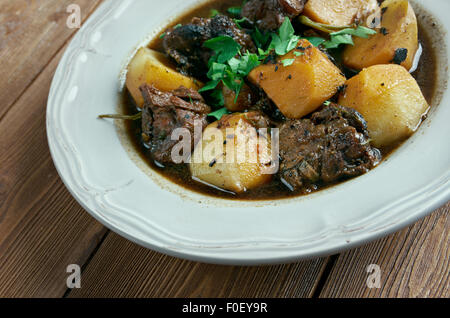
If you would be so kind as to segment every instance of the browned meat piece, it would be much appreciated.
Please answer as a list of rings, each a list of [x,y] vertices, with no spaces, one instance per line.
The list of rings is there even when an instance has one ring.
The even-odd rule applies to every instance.
[[[236,26],[233,20],[226,16],[218,15],[211,19],[199,18],[194,18],[190,24],[184,25],[167,31],[164,37],[163,44],[166,53],[176,61],[179,67],[179,71],[187,75],[193,76],[200,79],[205,79],[208,71],[208,62],[212,55],[212,51],[203,47],[204,42],[210,39],[221,36],[227,36],[231,37],[242,46],[242,53],[248,51],[255,52],[256,48],[250,36]]]
[[[255,22],[258,28],[265,30],[275,31],[281,26],[285,18],[291,19],[301,14],[303,10],[306,0],[250,0],[242,7],[242,16],[247,18],[251,21]]]
[[[366,122],[360,114],[352,109],[336,105],[331,105],[318,112],[314,113],[310,119],[296,120],[289,120],[280,126],[280,179],[292,190],[302,190],[309,192],[321,186],[364,174],[374,167],[380,162],[381,157],[380,150],[370,147]]]
[[[281,122],[285,122],[286,118],[281,112],[277,106],[271,101],[265,92],[261,89],[255,86],[251,86],[257,96],[257,101],[254,105],[249,108],[249,111],[259,111],[263,113],[269,117],[270,121],[273,126],[277,126]]]
[[[152,86],[145,84],[140,87],[145,103],[142,112],[142,130],[144,142],[149,148],[153,159],[162,164],[173,163],[171,152],[173,147],[179,141],[172,141],[171,136],[174,129],[179,128],[186,128],[190,130],[192,138],[191,142],[193,150],[194,144],[194,122],[199,120],[202,125],[202,131],[208,124],[206,117],[211,111],[210,107],[205,104],[203,99],[200,94],[196,91],[182,87],[171,92],[163,92]]]

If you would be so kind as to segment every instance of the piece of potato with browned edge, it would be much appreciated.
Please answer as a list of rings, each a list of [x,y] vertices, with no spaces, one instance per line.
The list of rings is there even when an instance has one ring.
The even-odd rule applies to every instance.
[[[252,107],[257,97],[251,88],[246,84],[244,84],[241,89],[236,100],[236,93],[224,85],[223,84],[222,90],[224,98],[224,105],[229,111],[234,112],[240,112]]]
[[[345,26],[354,23],[356,19],[358,19],[376,11],[378,7],[377,0],[310,0],[306,3],[303,14],[307,16],[314,21],[329,25],[338,26]]]
[[[126,85],[130,93],[136,102],[137,106],[142,107],[144,100],[139,89],[142,84],[148,84],[153,85],[158,89],[162,91],[169,91],[174,90],[182,86],[197,90],[202,87],[202,84],[194,79],[183,75],[178,72],[173,68],[169,59],[163,54],[145,47],[138,50],[138,51],[129,64],[126,79]]]
[[[418,29],[416,16],[412,7],[407,0],[385,0],[381,6],[382,14],[382,18],[381,27],[378,32],[367,39],[354,37],[354,46],[349,45],[345,48],[342,58],[344,65],[350,68],[358,70],[374,65],[381,64],[397,63],[403,66],[409,71],[412,67],[415,56],[418,49]]]
[[[241,193],[253,188],[259,187],[269,182],[275,172],[270,169],[271,161],[271,140],[269,134],[259,135],[257,130],[251,120],[252,112],[249,113],[226,115],[222,119],[211,124],[203,131],[202,139],[196,146],[190,162],[190,168],[193,178],[222,189],[237,193]]]
[[[337,92],[339,87],[345,83],[346,79],[341,72],[328,58],[328,57],[317,48],[311,45],[309,41],[303,39],[299,41],[297,48],[286,55],[279,57],[276,64],[264,64],[257,67],[249,74],[249,80],[256,85],[260,86],[286,117],[294,119],[300,118],[314,111]],[[292,65],[284,66],[282,61],[293,61]]]
[[[376,65],[363,70],[357,75],[347,81],[345,91],[340,95],[339,104],[345,106],[353,108],[363,115],[368,124],[368,128],[372,144],[376,147],[384,147],[394,146],[412,135],[418,128],[424,116],[429,111],[429,106],[422,93],[418,84],[408,71],[401,66],[393,64],[386,65]]]

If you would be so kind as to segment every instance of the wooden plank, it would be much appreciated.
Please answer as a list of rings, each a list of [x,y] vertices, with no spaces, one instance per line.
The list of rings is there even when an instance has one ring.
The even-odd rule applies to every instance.
[[[320,297],[431,297],[450,297],[450,259],[449,238],[450,220],[449,216],[450,202],[443,207],[436,211],[430,216],[422,220],[411,227],[381,240],[358,249],[341,254],[332,270],[321,293]],[[367,266],[371,264],[376,264],[380,266],[381,272],[380,288],[369,289],[366,283],[370,274],[366,272]]]
[[[70,29],[65,25],[69,15],[66,11],[68,4],[79,4],[83,21],[97,6],[102,0],[11,0],[0,0],[0,117],[1,119],[11,106],[33,81],[36,77],[40,73],[69,38],[77,29]]]
[[[84,264],[106,232],[105,228],[88,215],[75,201],[63,185],[53,165],[48,148],[45,130],[45,112],[50,83],[61,55],[62,50],[39,76],[0,122],[0,282],[0,297],[62,297],[67,290],[66,281],[67,276],[66,269],[69,264]]]
[[[253,267],[238,267],[211,265],[181,260],[160,254],[141,247],[122,238],[114,233],[110,233],[105,240],[92,260],[87,266],[82,276],[81,289],[74,289],[68,297],[187,297],[283,297],[311,297],[323,272],[327,259],[319,259],[288,265]]]

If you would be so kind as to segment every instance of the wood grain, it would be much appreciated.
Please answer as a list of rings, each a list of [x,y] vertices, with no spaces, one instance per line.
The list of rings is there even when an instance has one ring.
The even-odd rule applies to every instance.
[[[69,29],[66,25],[66,21],[69,15],[66,11],[68,4],[76,4],[80,6],[83,21],[94,10],[101,1],[97,0],[6,0],[0,0],[0,119],[18,98],[42,71],[68,39],[75,33],[77,29]]]
[[[82,276],[82,288],[72,290],[68,297],[188,297],[294,297],[308,297],[312,295],[325,266],[327,259],[320,259],[287,265],[255,267],[239,267],[211,265],[187,261],[166,256],[143,248],[111,232],[86,268]]]
[[[259,267],[234,267],[209,265],[172,258],[140,247],[107,230],[87,214],[75,201],[63,185],[53,165],[47,145],[45,127],[45,110],[51,79],[66,44],[75,31],[65,27],[67,5],[74,2],[80,5],[84,20],[102,0],[0,0],[0,247],[0,297],[61,297],[66,294],[66,265],[77,264],[83,267],[82,288],[67,293],[71,297],[309,297],[319,294],[324,297],[449,297],[449,214],[450,204],[409,228],[364,247],[330,258],[319,259],[287,265]],[[368,264],[378,264],[382,271],[381,289],[368,289],[366,285]]]
[[[62,50],[31,85],[0,122],[0,285],[0,297],[62,297],[66,290],[66,267],[70,264],[84,264],[104,234],[106,229],[87,214],[75,201],[63,185],[53,165],[48,148],[45,129],[45,114],[47,98],[51,80],[60,57]]]
[[[449,242],[450,236],[449,232],[450,226],[450,202],[428,217],[420,221],[413,226],[381,240],[358,249],[341,254],[336,263],[321,293],[320,297],[435,297],[441,297],[446,298],[450,297],[450,255]],[[369,276],[366,270],[369,264],[376,264],[380,266],[381,272],[381,289],[371,289],[367,287],[366,282]]]

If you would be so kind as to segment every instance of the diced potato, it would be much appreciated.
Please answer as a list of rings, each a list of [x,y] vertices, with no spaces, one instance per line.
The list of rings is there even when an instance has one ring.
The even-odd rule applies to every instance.
[[[407,55],[405,60],[401,63],[408,71],[411,69],[415,55],[418,49],[418,31],[417,20],[413,9],[407,0],[387,0],[380,6],[383,13],[382,18],[381,27],[378,32],[367,39],[354,37],[354,46],[348,45],[343,53],[343,61],[344,65],[350,68],[358,70],[374,65],[393,63],[396,51],[400,49],[407,49]]]
[[[144,47],[139,49],[128,66],[126,85],[129,91],[136,102],[137,106],[142,107],[144,101],[139,88],[143,83],[151,84],[161,91],[170,91],[178,88],[181,86],[197,90],[201,88],[201,84],[195,80],[179,73],[172,67],[168,58],[159,52]]]
[[[329,60],[325,54],[315,47],[308,41],[303,39],[299,41],[298,48],[284,56],[280,57],[276,64],[266,64],[256,67],[249,75],[249,80],[263,89],[286,117],[296,119],[300,118],[314,111],[318,108],[327,100],[335,94],[340,86],[344,84],[346,79],[338,68]],[[284,66],[282,60],[293,60],[292,65]]]
[[[271,163],[270,136],[268,133],[264,135],[258,135],[254,126],[245,118],[252,113],[245,114],[236,114],[225,116],[220,120],[208,126],[203,132],[202,139],[197,145],[191,158],[190,169],[193,177],[213,186],[238,193],[244,192],[250,189],[259,187],[269,182],[276,171],[271,171],[270,167]]]
[[[420,124],[429,107],[415,79],[401,66],[393,64],[387,65],[376,65],[363,70],[356,76],[347,81],[347,87],[341,95],[339,99],[339,104],[353,108],[360,112],[367,121],[370,137],[374,146],[379,147],[393,146],[411,136],[416,130]]]
[[[310,0],[306,3],[303,14],[307,16],[314,21],[335,26],[345,26],[354,23],[356,19],[367,16],[367,15],[376,11],[378,7],[377,0]]]
[[[236,93],[225,86],[223,86],[224,105],[229,111],[234,112],[240,112],[245,110],[253,106],[254,94],[250,87],[248,85],[244,84],[236,101]]]

